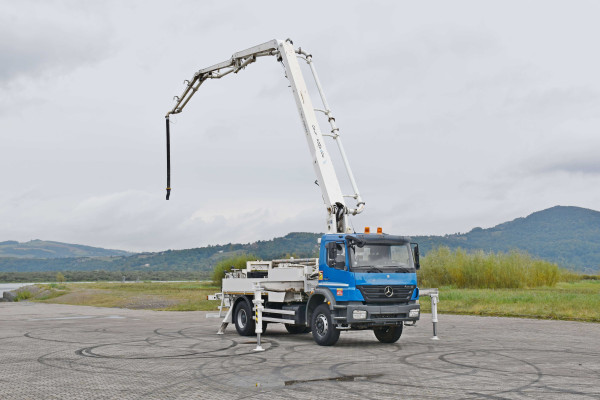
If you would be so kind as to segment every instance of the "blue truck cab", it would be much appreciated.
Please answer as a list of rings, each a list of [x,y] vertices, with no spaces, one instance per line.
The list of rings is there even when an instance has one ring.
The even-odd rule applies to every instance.
[[[307,305],[306,322],[311,328],[315,341],[321,345],[332,345],[337,342],[341,330],[356,329],[372,329],[379,341],[386,343],[394,343],[400,338],[405,322],[416,323],[420,315],[419,294],[416,272],[420,267],[418,245],[410,242],[410,238],[380,233],[376,234],[326,234],[322,236],[320,245],[318,285],[309,297]]]

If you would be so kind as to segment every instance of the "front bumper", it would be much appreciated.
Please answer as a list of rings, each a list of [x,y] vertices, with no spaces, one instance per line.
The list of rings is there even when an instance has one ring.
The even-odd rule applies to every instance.
[[[335,314],[334,318],[337,323],[346,324],[362,324],[366,323],[370,325],[384,324],[396,324],[402,321],[417,321],[420,316],[420,304],[367,305],[360,303],[349,303],[344,305],[340,304],[335,305]],[[366,318],[359,319],[354,317],[354,310],[361,311],[366,311]],[[410,310],[418,310],[412,312]]]

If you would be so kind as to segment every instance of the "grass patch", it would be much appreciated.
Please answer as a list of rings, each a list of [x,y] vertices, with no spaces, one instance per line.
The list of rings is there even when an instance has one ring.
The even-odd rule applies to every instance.
[[[32,293],[30,291],[26,290],[21,290],[23,291],[19,291],[16,296],[15,301],[20,301],[29,299],[32,297]]]
[[[51,283],[49,284],[38,284],[36,285],[39,289],[38,293],[31,300],[37,301],[50,300],[62,296],[66,294],[70,291],[65,284]]]
[[[597,276],[580,274],[560,268],[555,264],[534,258],[526,253],[514,251],[507,253],[488,253],[481,251],[469,253],[461,249],[451,250],[445,246],[428,253],[423,259],[421,269],[418,273],[419,287],[440,287],[440,301],[438,308],[440,313],[573,320],[600,322],[600,281]],[[430,303],[428,298],[423,298],[421,302],[423,312],[430,312]]]
[[[46,285],[38,285],[39,287],[44,288],[51,289],[64,290],[66,289],[66,285],[63,283],[50,283]]]
[[[552,287],[546,286],[531,288],[469,289],[446,286],[440,287],[440,302],[438,306],[439,313],[491,316],[518,317],[600,322],[600,280],[589,279],[571,282],[559,282]],[[205,296],[220,291],[219,287],[207,282],[155,282],[121,283],[98,282],[81,284],[69,283],[61,285],[61,290],[54,289],[50,294],[43,293],[50,297],[33,300],[49,303],[175,311],[215,311],[219,301],[208,301]],[[430,298],[421,297],[422,312],[430,312]]]
[[[94,283],[69,283],[64,285],[66,294],[39,300],[44,302],[64,304],[141,309],[165,310],[182,311],[215,310],[219,302],[207,300],[207,295],[216,293],[221,289],[206,282],[143,282],[121,283],[98,282]]]
[[[35,297],[36,298],[32,300],[39,301],[50,300],[64,295],[68,293],[65,291],[49,291],[51,292],[44,293]]]
[[[440,287],[440,301],[437,308],[440,313],[463,314],[489,316],[518,317],[585,321],[600,322],[600,280],[581,280],[576,282],[558,282],[555,287],[539,287],[531,289],[467,289],[448,287]],[[421,297],[422,312],[430,312],[431,308],[429,298]]]

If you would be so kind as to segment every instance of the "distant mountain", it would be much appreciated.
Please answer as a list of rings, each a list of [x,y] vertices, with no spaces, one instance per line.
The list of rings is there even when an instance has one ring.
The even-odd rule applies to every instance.
[[[503,223],[488,229],[476,228],[467,233],[441,236],[417,236],[412,238],[420,244],[424,253],[438,246],[459,247],[468,250],[482,249],[488,251],[509,251],[515,249],[523,250],[537,257],[557,263],[562,266],[571,269],[591,271],[600,271],[600,212],[594,210],[577,207],[556,206],[548,209],[536,212],[524,218],[518,218],[512,221]]]
[[[476,228],[467,233],[441,236],[414,236],[413,241],[419,243],[423,256],[432,249],[441,246],[471,250],[501,251],[522,250],[540,258],[555,262],[566,268],[593,273],[600,271],[600,212],[584,208],[557,206],[486,229]],[[252,254],[262,259],[270,259],[288,256],[303,257],[315,257],[319,254],[317,240],[322,234],[296,232],[275,239],[245,244],[230,244],[182,250],[170,250],[161,252],[114,256],[99,258],[98,255],[73,258],[20,258],[1,256],[6,253],[0,253],[0,272],[53,271],[77,270],[82,271],[104,270],[109,271],[209,271],[219,260],[242,254]],[[115,251],[75,245],[57,244],[109,252]],[[1,242],[0,247],[23,246],[14,242]],[[34,254],[47,254],[42,252]]]
[[[286,256],[303,257],[316,257],[318,253],[318,245],[317,240],[322,234],[296,232],[275,239],[245,244],[229,244],[182,250],[170,250],[153,253],[141,253],[125,256],[102,258],[92,258],[88,257],[68,258],[37,259],[31,258],[0,258],[0,272],[65,271],[69,270],[90,271],[98,270],[113,271],[123,271],[154,270],[167,271],[171,270],[188,271],[209,271],[220,260],[242,254],[252,254],[262,259],[272,259]]]
[[[32,241],[20,243],[17,241],[6,241],[0,242],[0,257],[31,258],[62,258],[85,257],[103,257],[124,256],[131,255],[132,253],[120,250],[114,250],[88,246],[50,241],[36,240],[30,240]]]

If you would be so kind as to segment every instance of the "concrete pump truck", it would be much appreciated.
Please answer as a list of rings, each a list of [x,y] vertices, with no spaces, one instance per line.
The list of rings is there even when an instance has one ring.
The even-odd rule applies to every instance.
[[[170,115],[180,113],[201,85],[209,79],[219,79],[231,73],[237,73],[261,57],[274,56],[283,65],[293,93],[309,148],[318,185],[321,190],[327,213],[326,232],[320,239],[319,259],[288,259],[265,261],[249,261],[245,269],[228,272],[222,282],[222,291],[212,298],[221,300],[219,316],[227,310],[218,333],[222,334],[229,323],[234,323],[238,333],[245,336],[258,334],[260,348],[260,335],[269,323],[283,323],[288,331],[295,334],[311,332],[317,344],[327,346],[337,343],[341,330],[373,330],[379,342],[394,343],[400,338],[404,325],[415,325],[420,316],[419,294],[416,272],[419,267],[419,249],[408,237],[386,234],[379,228],[373,234],[366,227],[364,233],[356,233],[350,228],[349,217],[362,212],[365,204],[361,197],[343,147],[338,127],[324,94],[310,54],[300,48],[294,49],[292,41],[288,40],[273,40],[234,54],[229,60],[197,71],[187,83],[183,94],[175,98],[176,104],[166,115],[167,159],[167,201],[170,194]],[[332,161],[325,145],[324,136],[330,136],[336,142],[354,195],[343,195]],[[308,64],[323,105],[323,109],[314,109],[298,60],[302,59]],[[321,134],[315,111],[324,113],[331,127],[331,134]],[[346,198],[355,200],[354,209],[347,205]]]

